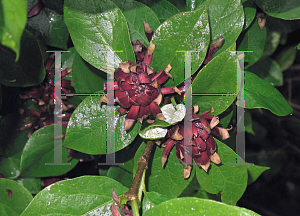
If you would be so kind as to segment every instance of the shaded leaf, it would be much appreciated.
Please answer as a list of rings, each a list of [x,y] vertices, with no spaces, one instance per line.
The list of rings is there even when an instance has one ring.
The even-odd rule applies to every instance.
[[[275,53],[274,59],[279,65],[282,71],[284,71],[290,68],[295,60],[297,51],[294,46],[289,46],[291,47],[286,47],[281,51],[277,54]]]
[[[131,41],[139,40],[141,43],[147,46],[149,45],[149,42],[145,34],[144,29],[143,20],[147,22],[151,27],[154,31],[155,31],[160,24],[158,18],[154,12],[154,11],[142,3],[131,0],[112,0],[121,10],[123,13],[128,23],[130,33]]]
[[[160,22],[161,23],[162,23],[172,16],[177,14],[181,12],[180,11],[179,9],[169,2],[165,0],[138,0],[143,3],[149,7],[154,11],[158,18]]]
[[[46,1],[44,9],[37,15],[32,17],[28,18],[26,28],[28,30],[36,36],[38,40],[42,41],[45,45],[56,47],[63,49],[67,49],[67,44],[69,37],[69,33],[67,28],[64,22],[64,18],[62,13],[58,13],[63,10],[63,4],[59,5],[60,8],[56,10],[50,8],[55,8],[54,5],[49,5],[50,1]],[[28,4],[28,13],[37,2],[35,1],[30,1]]]
[[[27,0],[18,0],[14,1],[6,0],[2,0],[1,3],[0,12],[1,16],[0,21],[0,40],[1,44],[12,49],[15,53],[15,55],[12,54],[12,55],[16,61],[19,59],[20,53],[20,47],[22,34],[24,30],[26,24],[27,16],[26,7],[27,9]]]
[[[300,2],[297,0],[255,0],[256,4],[266,13],[271,16],[279,18],[288,20],[292,20],[299,19],[300,17]]]
[[[236,153],[223,143],[216,139],[217,147],[217,152],[222,160],[222,164],[218,165],[212,163],[210,168],[207,173],[203,169],[197,168],[196,171],[197,178],[202,188],[208,192],[214,194],[221,192],[221,196],[222,202],[233,205],[239,200],[245,191],[247,186],[247,168],[243,165],[229,165],[229,163],[236,163]]]
[[[22,214],[22,216],[29,215],[42,215],[46,214],[51,215],[51,214],[64,215],[98,215],[102,214],[111,215],[110,208],[113,202],[110,191],[113,189],[119,196],[124,193],[129,189],[112,179],[101,176],[84,176],[69,180],[61,181],[53,184],[47,187],[35,196],[33,200]]]
[[[0,73],[0,81],[3,85],[15,87],[25,87],[37,85],[43,81],[45,77],[45,73],[43,60],[38,42],[35,36],[29,32],[30,31],[25,30],[22,36],[21,40],[20,57],[18,62],[15,62],[16,55],[10,50],[4,46],[0,46],[0,66],[1,64]]]
[[[134,139],[138,133],[141,126],[140,122],[137,120],[134,126],[128,133],[124,129],[124,124],[126,115],[120,116],[116,113],[116,109],[120,107],[115,105],[115,107],[103,105],[100,107],[98,104],[100,97],[96,96],[90,96],[85,98],[81,104],[76,108],[71,117],[69,121],[66,135],[65,140],[63,146],[69,148],[85,153],[90,154],[107,154],[106,127],[107,129],[107,112],[115,112],[114,126],[115,128],[115,152],[120,150],[124,148],[130,144]]]
[[[288,103],[278,90],[269,83],[263,80],[256,75],[250,72],[245,72],[245,95],[244,93],[245,101],[245,107],[250,109],[255,108],[264,108],[269,110],[276,115],[280,116],[284,116],[292,113],[293,111],[292,107]]]
[[[247,167],[248,173],[248,184],[250,184],[257,180],[258,177],[265,171],[271,168],[267,167],[261,166],[258,166],[253,164],[251,165],[244,165]]]
[[[204,7],[192,12],[186,12],[178,14],[172,17],[165,22],[156,30],[151,42],[156,46],[151,65],[158,72],[169,64],[171,64],[172,68],[171,73],[174,79],[174,81],[170,79],[166,82],[165,86],[176,86],[185,80],[184,67],[184,52],[180,52],[192,50],[198,52],[192,52],[191,57],[193,63],[191,73],[194,74],[204,60],[209,42],[209,26],[206,7]]]
[[[122,166],[111,166],[108,170],[106,176],[115,180],[119,182],[126,187],[130,188],[133,178],[132,172],[130,172],[122,168]]]
[[[1,187],[0,196],[0,213],[1,215],[5,215],[16,216],[21,214],[25,209],[33,198],[30,192],[22,186],[15,181],[3,178],[0,178],[0,189]],[[11,198],[9,195],[7,190],[11,190]]]
[[[265,80],[273,85],[278,86],[282,86],[283,84],[283,76],[282,71],[280,67],[277,62],[268,57],[261,60],[257,61],[254,65],[250,66],[247,70],[254,73],[255,74],[261,78]]]
[[[249,134],[255,135],[255,132],[253,130],[252,123],[252,119],[250,111],[247,109],[245,109],[244,112],[244,122],[245,126],[244,127],[246,132],[251,133]]]
[[[45,163],[54,163],[55,154],[54,149],[54,142],[55,142],[53,138],[54,134],[54,125],[50,125],[42,128],[33,133],[27,142],[23,150],[21,158],[20,168],[22,177],[37,177],[56,176],[64,174],[74,168],[78,162],[77,158],[70,161],[70,165],[48,165]],[[67,149],[60,146],[56,148],[62,148],[62,163],[66,163],[69,156]],[[64,129],[62,129],[62,133],[64,133]]]
[[[265,28],[261,31],[257,22],[253,22],[250,26],[246,31],[246,32],[241,34],[238,43],[240,43],[238,47],[238,51],[253,51],[251,52],[246,52],[245,55],[244,61],[248,63],[246,67],[248,67],[256,62],[261,56],[264,50],[264,45],[265,47],[267,33]]]
[[[203,199],[192,197],[186,197],[182,198],[172,199],[162,203],[152,208],[145,213],[145,216],[152,215],[164,215],[168,216],[175,215],[188,215],[190,216],[207,215],[231,216],[238,215],[257,216],[258,214],[254,212],[247,209],[229,205],[219,202],[211,200]]]
[[[10,178],[12,179],[17,178],[20,174],[20,164],[22,152],[19,152],[9,157],[0,157],[0,173],[6,177],[6,178]]]
[[[72,68],[72,78],[74,87],[77,93],[93,93],[98,91],[103,90],[103,85],[107,80],[107,74],[104,72],[94,67],[82,59],[78,53],[77,52],[74,58],[74,62]]]
[[[21,178],[16,180],[19,184],[26,188],[31,194],[37,194],[41,189],[41,179],[35,178]]]
[[[267,37],[266,42],[264,48],[263,54],[262,54],[261,58],[264,58],[270,56],[274,53],[278,46],[280,41],[281,33],[282,32],[270,30],[267,27]]]
[[[66,0],[64,3],[64,19],[77,52],[88,62],[95,67],[99,69],[104,65],[114,67],[123,61],[130,60],[135,61],[135,57],[132,49],[126,20],[120,9],[113,3],[109,0],[103,1],[91,0],[93,1],[83,0]],[[123,51],[114,53],[111,51]]]

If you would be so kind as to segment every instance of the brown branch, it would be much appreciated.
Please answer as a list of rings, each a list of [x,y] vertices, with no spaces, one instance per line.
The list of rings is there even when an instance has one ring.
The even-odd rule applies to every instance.
[[[137,171],[134,177],[131,187],[130,187],[129,191],[122,195],[122,196],[127,198],[131,200],[137,200],[138,202],[138,193],[139,187],[142,177],[143,173],[145,169],[148,169],[148,163],[151,152],[154,145],[154,142],[152,141],[148,141],[142,156],[139,158],[138,162],[138,166]]]

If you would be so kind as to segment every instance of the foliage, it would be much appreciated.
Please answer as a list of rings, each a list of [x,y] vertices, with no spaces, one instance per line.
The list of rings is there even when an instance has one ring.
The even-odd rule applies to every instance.
[[[290,143],[298,139],[299,119],[284,118],[299,109],[299,98],[292,97],[291,90],[294,73],[291,68],[298,62],[300,41],[294,37],[300,30],[300,6],[298,1],[275,0],[188,0],[184,1],[148,0],[137,1],[131,0],[55,0],[51,1],[23,0],[14,1],[0,0],[0,183],[0,215],[117,215],[127,210],[136,215],[252,215],[265,214],[262,210],[243,204],[245,190],[266,171],[272,176],[279,172],[282,165],[273,165],[274,158],[250,157],[251,163],[247,163],[236,152],[236,127],[241,120],[245,126],[247,145],[260,142],[259,149],[270,148],[282,150],[281,143]],[[102,96],[106,94],[104,86],[111,81],[112,68],[118,68],[121,63],[129,60],[139,64],[132,42],[137,40],[146,47],[145,56],[155,43],[151,66],[157,73],[170,63],[172,70],[163,72],[173,77],[164,81],[159,90],[168,89],[173,94],[165,95],[159,107],[165,119],[157,119],[153,112],[148,119],[136,120],[130,130],[124,129],[129,115],[118,115],[121,105],[111,106],[112,101],[105,101]],[[214,137],[222,164],[212,163],[208,171],[195,164],[189,172],[189,178],[184,178],[187,166],[178,162],[177,150],[174,146],[162,167],[162,156],[167,138],[171,136],[170,129],[187,117],[191,107],[184,108],[191,91],[191,105],[198,106],[200,113],[213,108],[223,129],[232,126],[229,139],[220,141],[220,137]],[[53,50],[70,51],[62,54],[61,62],[62,70],[61,84],[62,98],[55,98],[54,62]],[[277,140],[268,139],[265,134],[274,133],[273,128],[261,122],[265,115],[267,122],[287,131]],[[127,196],[135,183],[138,188],[138,204],[135,208],[134,198]],[[113,155],[107,145],[111,139],[106,136],[109,129],[114,130]],[[242,120],[236,115],[238,110],[243,100],[246,115]],[[149,142],[158,143],[148,153],[146,161],[145,153]],[[149,24],[153,30],[149,40],[149,32],[144,28],[143,21]],[[284,89],[286,78],[289,85],[288,99]],[[54,109],[61,100],[61,110],[55,114]],[[281,116],[280,124],[273,121],[274,115]],[[147,163],[141,172],[141,156]],[[115,117],[112,124],[108,125],[109,114]],[[185,88],[186,80],[191,80],[191,87]],[[143,173],[143,177],[137,182],[133,179]],[[300,148],[285,144],[298,152]],[[57,137],[57,127],[62,135]],[[50,165],[46,163],[57,163],[59,159],[60,164]],[[191,65],[187,62],[190,53]],[[219,39],[223,42],[215,47]],[[286,156],[275,161],[286,160]],[[237,206],[246,206],[250,210]],[[57,157],[58,147],[61,151]],[[241,90],[241,83],[245,84]]]

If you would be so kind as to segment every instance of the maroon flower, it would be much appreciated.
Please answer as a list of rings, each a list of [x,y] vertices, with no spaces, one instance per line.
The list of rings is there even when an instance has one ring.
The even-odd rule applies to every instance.
[[[179,161],[183,164],[184,170],[184,178],[189,178],[192,167],[192,158],[199,167],[203,168],[206,172],[210,166],[210,160],[216,164],[220,164],[221,160],[219,156],[216,152],[216,143],[214,139],[210,134],[212,133],[218,136],[223,139],[229,138],[228,129],[221,128],[216,126],[219,122],[218,117],[207,113],[215,111],[212,109],[201,114],[200,116],[196,115],[198,111],[198,106],[195,106],[189,111],[192,116],[192,128],[186,128],[186,133],[184,133],[184,126],[183,121],[169,129],[168,134],[168,138],[165,144],[165,148],[162,154],[162,166],[164,166],[167,160],[167,157],[173,146],[175,145],[176,149],[176,155]],[[207,119],[211,120],[209,124]]]
[[[161,103],[162,97],[163,94],[180,93],[177,87],[172,87],[162,88],[159,86],[173,76],[169,73],[172,68],[170,64],[160,72],[156,74],[154,69],[150,66],[155,45],[151,44],[145,54],[142,50],[146,48],[136,41],[134,46],[141,45],[141,51],[137,55],[137,64],[129,60],[119,64],[120,67],[114,70],[114,83],[110,83],[110,86],[113,86],[115,101],[121,106],[118,110],[118,114],[122,115],[129,111],[126,117],[124,128],[126,130],[130,129],[137,118],[141,122],[150,115],[150,110],[154,117],[165,121],[165,119],[158,105]],[[104,91],[113,90],[112,87],[108,87],[107,82],[104,85]],[[107,97],[103,96],[99,102],[99,104],[103,102],[107,103]]]

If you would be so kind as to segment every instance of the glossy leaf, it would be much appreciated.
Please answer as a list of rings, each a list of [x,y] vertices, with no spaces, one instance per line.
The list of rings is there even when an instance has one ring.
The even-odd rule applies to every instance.
[[[215,56],[219,54],[229,48],[235,42],[242,30],[244,25],[244,12],[243,7],[240,0],[210,0],[203,3],[207,6],[209,17],[209,21],[212,41],[215,41],[218,37],[223,36],[225,40],[223,45],[215,54]]]
[[[280,116],[284,116],[292,113],[293,111],[292,107],[288,103],[278,90],[266,81],[263,80],[256,75],[250,72],[245,72],[245,108],[253,109],[254,108],[264,108],[269,110],[276,115]]]
[[[243,2],[243,6],[245,15],[245,19],[244,28],[242,29],[247,29],[253,21],[255,19],[256,11],[256,6],[254,2],[254,0],[250,0]]]
[[[257,61],[254,65],[250,66],[247,70],[254,73],[255,74],[261,78],[265,80],[273,85],[278,86],[282,86],[283,84],[283,76],[282,71],[280,67],[277,62],[270,58],[264,58],[264,59]]]
[[[178,198],[169,200],[160,204],[149,210],[145,213],[145,216],[156,215],[163,215],[167,216],[176,215],[187,215],[191,216],[206,215],[230,216],[238,215],[257,216],[259,215],[254,212],[247,209],[229,205],[211,200],[195,198],[196,197],[186,197],[182,198]]]
[[[159,204],[168,200],[172,199],[173,197],[171,196],[163,195],[156,192],[147,192],[146,194],[145,192],[142,202],[142,208],[143,214],[150,209]]]
[[[18,62],[15,62],[16,56],[13,52],[4,46],[0,46],[0,66],[1,64],[0,73],[0,83],[7,86],[18,87],[25,87],[37,85],[43,81],[45,77],[45,73],[43,64],[43,60],[38,42],[35,36],[29,32],[25,30],[22,36],[21,41],[20,57]]]
[[[74,62],[72,66],[72,78],[74,87],[77,93],[93,93],[98,91],[103,90],[103,85],[107,80],[107,73],[104,72],[94,67],[82,59],[78,53],[77,53],[74,58]]]
[[[163,150],[163,148],[157,147],[152,150],[151,161],[149,164],[149,168],[146,174],[146,185],[149,191],[153,192],[157,192],[164,195],[176,197],[180,195],[183,190],[189,185],[189,183],[193,178],[195,174],[195,169],[193,168],[190,175],[189,179],[184,179],[183,174],[183,167],[178,160],[175,153],[176,148],[174,147],[170,153],[168,157],[168,161],[166,163],[165,167],[162,167],[161,159]],[[145,144],[143,142],[137,151],[134,160],[134,175],[136,171],[138,164],[138,160],[142,155],[145,148]]]
[[[162,23],[166,20],[174,15],[178,14],[180,12],[177,7],[176,7],[172,4],[169,2],[165,0],[157,0],[159,1],[153,0],[138,0],[143,3],[149,7],[154,11],[158,18],[160,22],[161,23]]]
[[[214,107],[215,113],[213,114],[218,115],[227,109],[231,104],[234,100],[236,96],[237,86],[237,59],[235,51],[230,52],[230,49],[213,58],[199,73],[194,80],[192,84],[193,85],[192,92],[193,94],[198,93],[206,94],[208,93],[217,94],[212,96],[208,95],[198,96],[193,96],[192,101],[193,105],[199,105],[200,111],[203,112],[212,108],[210,107]],[[219,96],[218,94],[223,94],[223,96]]]
[[[2,0],[1,2],[0,15],[1,13],[0,24],[0,40],[1,44],[7,47],[8,47],[14,51],[16,55],[12,54],[12,52],[10,52],[16,61],[19,59],[20,53],[20,47],[22,34],[24,30],[26,24],[27,16],[26,7],[27,9],[27,0],[18,0],[14,1],[6,0]]]
[[[20,167],[21,173],[21,177],[37,177],[56,176],[64,174],[72,169],[78,162],[77,158],[70,161],[70,165],[46,165],[46,163],[54,163],[54,138],[53,140],[54,132],[54,125],[50,125],[42,128],[33,133],[27,142],[24,148],[22,153]],[[67,149],[60,146],[56,148],[62,148],[62,163],[66,163],[69,156]],[[62,129],[63,134],[65,129]]]
[[[197,178],[202,188],[208,192],[214,194],[221,192],[221,196],[222,202],[233,205],[239,200],[245,191],[247,186],[247,168],[242,165],[229,165],[229,163],[236,163],[236,153],[223,143],[216,139],[217,147],[217,152],[222,160],[222,164],[218,165],[211,163],[211,166],[207,173],[203,169],[197,168],[196,171]]]
[[[166,127],[168,127],[177,123],[183,120],[185,116],[186,112],[186,110],[185,105],[181,104],[177,104],[176,108],[171,104],[166,104],[168,105],[164,105],[161,109],[162,113],[166,119],[165,121],[157,119],[151,124],[142,130],[139,134],[142,138],[147,139],[154,139],[152,140],[163,138],[167,135],[167,131]]]
[[[253,51],[251,52],[245,52],[245,56],[244,61],[247,62],[247,67],[248,67],[256,62],[261,56],[264,50],[264,48],[266,41],[267,33],[265,28],[261,30],[260,29],[257,22],[253,22],[253,23],[246,31],[246,32],[241,34],[240,37],[240,43],[238,47],[238,51]]]
[[[69,37],[69,33],[67,28],[64,22],[64,18],[62,13],[56,12],[60,10],[55,10],[48,7],[52,5],[47,4],[46,3],[43,9],[38,15],[28,18],[26,28],[28,30],[32,33],[41,41],[45,44],[49,46],[57,47],[63,49],[67,49],[67,44]],[[34,7],[37,1],[29,1],[28,6],[28,12]],[[62,4],[60,9],[62,12]]]
[[[207,0],[186,0],[186,4],[189,11],[193,11],[197,8],[204,2]]]
[[[114,112],[113,106],[108,106],[102,104],[101,108],[98,104],[101,97],[97,96],[89,96],[83,100],[83,101],[76,109],[73,113],[69,121],[65,140],[63,146],[85,153],[90,154],[107,154],[106,147],[107,143],[106,140],[107,116],[107,112]],[[114,127],[115,127],[115,152],[120,150],[124,148],[130,144],[134,139],[138,133],[141,126],[140,122],[137,120],[134,126],[128,133],[124,129],[124,124],[126,115],[120,116],[115,112]],[[115,111],[117,110],[120,106],[115,106]]]
[[[300,2],[297,0],[255,0],[256,4],[266,13],[271,16],[283,19],[290,20],[300,19]]]
[[[156,46],[151,65],[156,71],[160,71],[170,63],[172,67],[171,73],[174,79],[174,81],[170,79],[166,82],[165,86],[176,86],[185,80],[184,69],[184,52],[180,52],[183,51],[196,50],[200,52],[192,52],[191,56],[193,64],[191,73],[194,74],[204,60],[209,42],[209,26],[206,7],[204,7],[192,12],[186,12],[175,15],[162,24],[156,31],[151,42]]]
[[[74,61],[75,55],[76,57],[77,52],[75,48],[76,47],[71,47],[71,48],[67,50],[70,52],[66,52],[62,53],[61,59],[62,65],[62,70],[72,67]]]
[[[294,46],[289,46],[291,47],[287,47],[277,54],[275,55],[274,59],[279,65],[282,71],[284,71],[290,68],[295,60],[297,51]]]
[[[113,3],[109,0],[101,1],[94,0],[90,1],[84,0],[66,0],[64,3],[64,19],[67,26],[73,42],[78,53],[88,62],[95,67],[99,69],[104,65],[114,67],[121,62],[128,60],[136,61],[135,59],[131,44],[126,20],[120,9]],[[113,51],[124,51],[122,52],[116,52],[114,56]]]
[[[21,178],[16,180],[19,184],[26,188],[31,194],[37,194],[41,189],[41,179],[37,178]]]
[[[145,34],[144,29],[143,20],[150,24],[151,28],[155,31],[160,24],[158,18],[154,12],[154,11],[142,3],[131,0],[112,0],[121,10],[123,13],[128,23],[130,33],[131,41],[139,40],[141,43],[147,46],[149,45],[149,42]]]
[[[13,216],[17,216],[21,214],[25,209],[33,198],[30,192],[22,186],[15,181],[3,178],[0,178],[0,189],[1,187],[0,196],[0,214],[4,216],[6,215]],[[11,193],[10,195],[9,197],[9,193]]]
[[[43,215],[47,214],[49,215],[53,214],[62,215],[98,215],[100,214],[111,215],[110,208],[113,202],[110,191],[113,189],[118,195],[125,193],[128,189],[116,181],[106,177],[100,176],[84,176],[69,180],[61,181],[53,184],[47,187],[35,196],[33,200],[22,214],[22,216],[31,215]]]
[[[257,180],[258,177],[265,171],[271,168],[267,167],[261,166],[258,166],[253,164],[251,165],[244,165],[247,167],[248,173],[248,184],[250,184]]]

